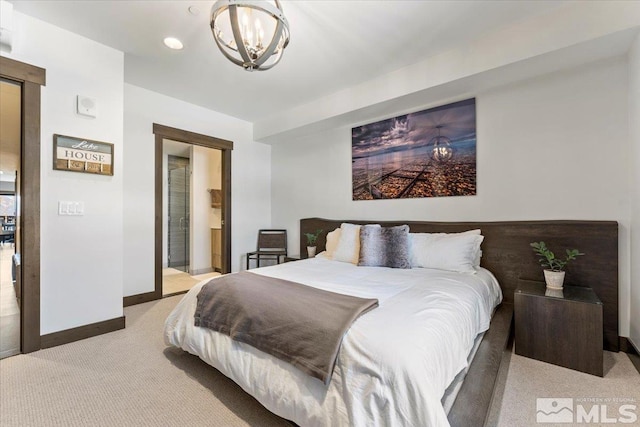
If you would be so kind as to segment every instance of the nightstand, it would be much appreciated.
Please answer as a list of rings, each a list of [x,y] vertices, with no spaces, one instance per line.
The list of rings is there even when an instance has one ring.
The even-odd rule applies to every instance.
[[[603,376],[603,304],[591,288],[574,286],[565,286],[562,291],[548,290],[543,282],[520,280],[514,295],[515,342],[516,354],[599,376]]]

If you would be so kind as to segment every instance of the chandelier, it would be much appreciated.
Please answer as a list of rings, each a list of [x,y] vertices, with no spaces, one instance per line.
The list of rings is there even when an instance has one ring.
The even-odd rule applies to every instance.
[[[219,0],[212,6],[210,26],[216,43],[223,54],[233,63],[240,66],[249,71],[270,69],[279,62],[290,38],[288,21],[285,17],[279,0],[269,1],[239,0]]]
[[[448,161],[452,157],[453,153],[453,149],[451,146],[451,142],[449,138],[440,134],[440,129],[444,126],[442,125],[435,126],[438,130],[438,134],[436,137],[432,138],[428,145],[432,146],[431,156],[436,162],[440,163],[444,163]]]

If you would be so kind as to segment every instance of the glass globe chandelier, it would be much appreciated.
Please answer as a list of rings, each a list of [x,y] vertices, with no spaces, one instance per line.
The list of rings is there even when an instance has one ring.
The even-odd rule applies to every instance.
[[[269,1],[237,0],[219,0],[212,6],[210,25],[216,44],[223,54],[233,63],[240,66],[249,71],[270,69],[280,61],[283,52],[289,42],[290,35],[288,22],[283,13],[282,6],[279,0]]]
[[[430,140],[428,145],[431,146],[431,155],[432,159],[439,163],[444,163],[451,159],[453,155],[453,149],[451,146],[451,142],[449,138],[440,134],[440,129],[444,126],[442,125],[435,126],[438,130],[438,135]]]

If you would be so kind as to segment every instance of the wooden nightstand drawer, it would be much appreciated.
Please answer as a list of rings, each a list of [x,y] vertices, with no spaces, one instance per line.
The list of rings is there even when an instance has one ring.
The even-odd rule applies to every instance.
[[[591,288],[565,286],[562,293],[546,291],[545,283],[522,281],[514,296],[515,342],[516,354],[603,377],[603,305]]]

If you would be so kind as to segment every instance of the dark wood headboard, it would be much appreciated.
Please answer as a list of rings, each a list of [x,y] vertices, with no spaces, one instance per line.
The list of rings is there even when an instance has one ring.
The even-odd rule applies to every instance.
[[[300,256],[306,258],[306,240],[304,234],[321,229],[325,231],[317,239],[317,252],[325,250],[326,234],[339,227],[342,222],[361,224],[373,223],[389,226],[408,224],[411,232],[458,232],[480,228],[485,238],[482,244],[483,255],[481,265],[491,271],[499,281],[504,295],[504,302],[513,303],[514,292],[520,279],[544,281],[542,269],[528,243],[544,240],[552,250],[561,251],[568,249],[577,248],[586,255],[567,265],[565,284],[591,287],[603,302],[604,338],[604,348],[611,351],[619,351],[618,322],[618,224],[614,221],[521,221],[499,222],[445,222],[330,220],[318,218],[309,218],[300,220]]]

